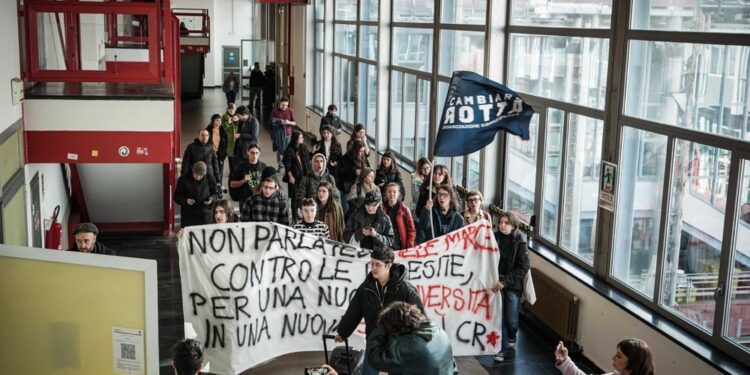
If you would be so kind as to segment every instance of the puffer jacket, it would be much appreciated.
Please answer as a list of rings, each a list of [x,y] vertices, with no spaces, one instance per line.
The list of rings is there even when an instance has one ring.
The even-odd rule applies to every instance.
[[[425,321],[412,332],[399,335],[389,335],[384,329],[377,327],[367,339],[366,356],[371,366],[380,371],[386,372],[391,375],[451,375],[458,374],[457,368],[448,336],[445,331],[431,322]]]
[[[364,236],[361,230],[369,225],[375,230],[376,234],[372,239],[373,247],[371,250],[381,249],[392,246],[394,234],[393,228],[389,218],[385,213],[378,209],[374,215],[368,215],[365,207],[361,207],[347,219],[344,234],[344,239],[346,243],[350,242],[352,237],[361,244],[365,236]]]
[[[199,161],[204,161],[207,166],[207,175],[213,176],[214,181],[220,181],[219,176],[217,156],[209,142],[202,144],[199,139],[196,138],[193,143],[189,144],[185,150],[182,161],[181,176],[190,175],[193,164]]]
[[[391,268],[388,283],[383,287],[381,292],[376,279],[369,272],[362,284],[357,289],[338,327],[338,334],[343,338],[348,338],[354,331],[364,317],[367,337],[376,329],[378,314],[391,303],[397,301],[407,302],[416,306],[424,313],[424,309],[420,298],[414,286],[407,281],[407,273],[406,268],[403,264],[394,263]]]
[[[500,249],[501,257],[498,266],[499,281],[504,284],[504,289],[518,291],[522,291],[526,274],[529,270],[530,265],[527,245],[521,232],[516,229],[512,234],[512,252],[507,249]],[[496,240],[500,245],[500,234],[496,231]]]

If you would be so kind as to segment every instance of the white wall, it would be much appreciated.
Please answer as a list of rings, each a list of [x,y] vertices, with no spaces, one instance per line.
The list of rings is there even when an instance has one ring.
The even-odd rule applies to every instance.
[[[21,118],[21,104],[13,105],[11,99],[10,80],[13,78],[20,78],[20,64],[19,59],[20,53],[18,35],[18,23],[16,5],[16,1],[2,1],[0,4],[0,36],[0,51],[3,51],[3,57],[0,61],[0,133]]]
[[[616,345],[622,338],[635,337],[642,339],[648,343],[654,355],[655,366],[659,374],[709,375],[721,373],[669,339],[645,324],[630,314],[536,254],[530,251],[531,265],[556,281],[565,288],[576,294],[580,299],[578,342],[582,345],[584,350],[583,354],[603,370],[612,371],[611,358],[614,353]],[[550,357],[554,348],[550,348]]]
[[[31,228],[33,228],[31,221],[31,189],[30,182],[36,173],[39,173],[40,189],[40,208],[42,223],[46,225],[45,221],[50,219],[56,204],[61,206],[57,221],[62,224],[63,228],[62,241],[63,249],[67,249],[68,239],[68,220],[70,213],[70,206],[66,191],[60,164],[27,164],[25,166],[26,188],[26,201],[29,233],[28,234],[28,243],[32,244],[32,237]]]
[[[80,177],[91,221],[97,223],[159,222],[163,221],[163,170],[161,164],[79,164]]]
[[[236,46],[241,47],[241,39],[250,39],[252,36],[253,22],[260,22],[260,16],[259,11],[256,15],[257,8],[252,0],[214,0],[214,8],[215,14],[212,18],[212,49],[214,52],[212,65],[213,71],[213,82],[208,79],[208,73],[205,81],[204,86],[221,86],[223,82],[221,73],[222,65],[222,46]],[[206,68],[209,69],[208,62]]]

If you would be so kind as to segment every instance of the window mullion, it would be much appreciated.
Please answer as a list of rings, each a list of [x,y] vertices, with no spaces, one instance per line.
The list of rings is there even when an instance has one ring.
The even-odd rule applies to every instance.
[[[671,200],[672,171],[674,167],[675,137],[669,137],[667,143],[667,150],[666,154],[662,192],[662,200],[661,204],[659,237],[657,255],[657,260],[654,291],[651,308],[656,310],[660,304],[663,279],[665,264],[666,266],[667,230],[671,221],[668,214]]]
[[[564,211],[564,202],[565,198],[564,193],[564,188],[566,180],[567,158],[570,117],[570,113],[566,111],[564,112],[563,129],[563,140],[561,144],[560,173],[559,178],[557,210],[557,214],[558,218],[556,224],[557,226],[555,243],[558,248],[561,248],[562,226]]]

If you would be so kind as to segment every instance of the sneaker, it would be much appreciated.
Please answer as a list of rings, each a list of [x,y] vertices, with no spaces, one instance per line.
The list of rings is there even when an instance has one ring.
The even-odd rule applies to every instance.
[[[494,361],[497,362],[503,362],[505,361],[504,352],[500,351],[502,352],[498,352],[494,357]]]
[[[508,344],[509,345],[507,345],[509,349],[514,349],[516,345],[515,339],[509,339]]]

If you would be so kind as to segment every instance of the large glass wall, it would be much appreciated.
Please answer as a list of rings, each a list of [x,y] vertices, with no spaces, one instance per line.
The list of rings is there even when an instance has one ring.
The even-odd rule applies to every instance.
[[[458,69],[476,72],[501,82],[518,93],[536,109],[527,142],[509,134],[493,147],[474,154],[436,160],[448,166],[455,183],[468,190],[489,185],[482,182],[499,180],[491,203],[513,212],[527,224],[535,217],[534,239],[604,280],[661,316],[746,363],[750,363],[750,309],[750,169],[750,5],[745,1],[640,1],[626,2],[578,0],[547,1],[523,0],[492,2],[485,0],[327,0],[326,5],[335,7],[329,20],[316,7],[314,56],[316,93],[332,84],[333,100],[348,125],[358,122],[378,131],[376,148],[395,152],[401,165],[412,168],[418,158],[430,155],[452,73]],[[615,165],[614,207],[600,208],[598,200],[603,161]],[[328,31],[335,39],[330,52],[319,42]],[[317,72],[324,57],[334,63],[330,72]],[[315,95],[309,102],[316,107],[321,104]]]

